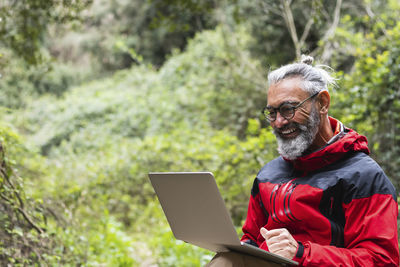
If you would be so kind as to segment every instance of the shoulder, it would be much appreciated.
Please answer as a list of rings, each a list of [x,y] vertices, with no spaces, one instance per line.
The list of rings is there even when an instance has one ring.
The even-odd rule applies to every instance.
[[[375,194],[383,194],[392,195],[396,201],[396,191],[392,183],[383,170],[376,161],[369,156],[363,153],[357,153],[351,161],[349,162],[353,161],[353,170],[354,174],[350,176],[352,179],[347,181],[346,186],[350,189],[354,188],[354,194],[348,195],[349,199],[359,198],[363,198],[368,197]]]
[[[396,198],[396,191],[393,185],[382,169],[375,160],[366,154],[361,152],[357,152],[350,155],[343,160],[331,166],[322,173],[322,175],[333,174],[336,178],[338,183],[342,184],[342,187],[345,191],[345,202],[351,201],[352,199],[369,197],[375,194],[383,194],[392,195],[395,200]],[[323,179],[325,178],[321,177],[319,178]]]
[[[251,192],[253,196],[257,195],[259,192],[259,183],[263,183],[267,182],[274,183],[278,183],[283,182],[289,178],[292,174],[293,169],[290,163],[286,162],[282,157],[278,157],[264,165],[258,173],[254,181]]]
[[[287,178],[293,175],[293,168],[292,164],[286,161],[281,157],[278,157],[264,165],[261,169],[257,175],[257,179],[260,181],[272,180]]]

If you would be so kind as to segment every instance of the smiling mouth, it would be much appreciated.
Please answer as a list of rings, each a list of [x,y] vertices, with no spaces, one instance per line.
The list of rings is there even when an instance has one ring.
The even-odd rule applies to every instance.
[[[298,130],[300,130],[296,127],[290,127],[285,129],[277,130],[277,133],[283,138],[287,139],[294,138],[298,135]]]
[[[296,138],[302,131],[301,125],[293,122],[289,124],[281,127],[282,128],[275,128],[274,131],[275,135],[282,137],[280,138],[289,139]]]
[[[289,135],[295,132],[296,130],[294,127],[293,129],[289,129],[281,131],[280,130],[281,134],[285,135]]]

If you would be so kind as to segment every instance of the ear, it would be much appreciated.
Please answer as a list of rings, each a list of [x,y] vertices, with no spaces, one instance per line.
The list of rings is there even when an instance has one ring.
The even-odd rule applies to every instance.
[[[324,90],[325,91],[321,91],[318,96],[319,110],[320,114],[325,115],[329,114],[328,113],[329,108],[330,104],[330,95],[328,91]]]

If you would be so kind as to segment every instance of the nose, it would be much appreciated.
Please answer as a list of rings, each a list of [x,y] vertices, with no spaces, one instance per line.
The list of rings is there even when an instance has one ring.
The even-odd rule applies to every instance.
[[[271,126],[274,128],[278,128],[278,129],[283,127],[284,126],[288,123],[288,120],[282,116],[281,116],[280,112],[277,112],[276,116],[276,120],[272,122],[271,121]]]

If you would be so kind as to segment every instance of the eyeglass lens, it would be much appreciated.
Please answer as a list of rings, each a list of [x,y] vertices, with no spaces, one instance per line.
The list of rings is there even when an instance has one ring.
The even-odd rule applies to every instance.
[[[269,120],[272,121],[274,121],[275,120],[277,115],[277,111],[281,114],[281,116],[288,120],[292,118],[293,117],[295,112],[294,111],[295,109],[293,105],[289,104],[282,104],[284,105],[280,106],[278,110],[274,110],[269,111],[267,108],[264,112],[265,117]]]

